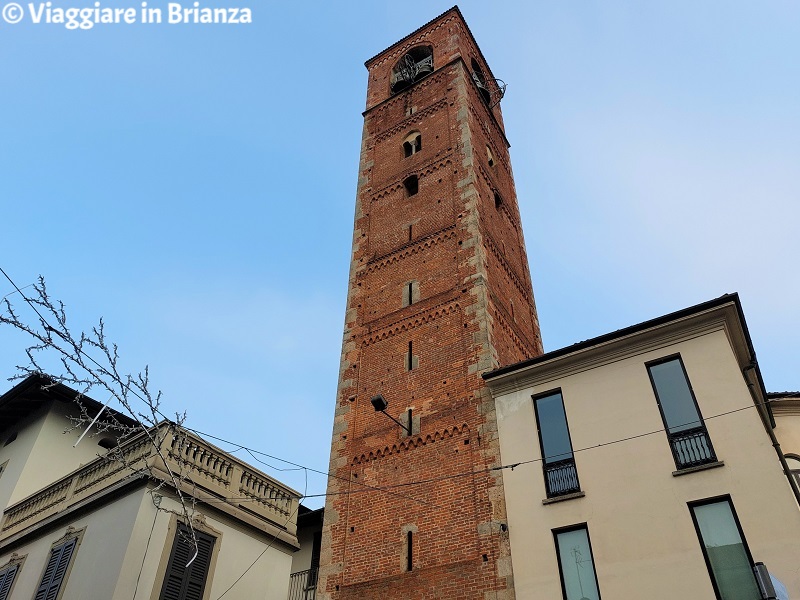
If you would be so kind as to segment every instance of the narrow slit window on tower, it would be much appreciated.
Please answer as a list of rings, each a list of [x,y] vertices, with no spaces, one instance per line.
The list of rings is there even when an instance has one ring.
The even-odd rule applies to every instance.
[[[422,150],[421,135],[419,132],[411,132],[405,139],[403,144],[404,156],[409,157],[418,152]]]
[[[410,371],[413,369],[413,342],[409,340],[408,344],[407,365],[407,370]]]
[[[489,146],[487,145],[486,149],[487,155],[488,165],[491,167],[495,166],[494,165],[494,160],[493,155]]]
[[[498,210],[503,203],[502,198],[496,190],[494,193],[494,198],[495,208]]]
[[[413,532],[408,530],[407,535],[407,542],[406,565],[406,570],[410,572],[413,570]]]
[[[408,228],[408,241],[412,241],[413,239],[413,225],[409,225]]]
[[[415,303],[419,300],[419,283],[416,281],[411,281],[404,284],[402,290],[402,306],[405,307]]]
[[[418,178],[415,174],[407,178],[403,181],[403,185],[406,191],[406,195],[410,197],[418,193]]]

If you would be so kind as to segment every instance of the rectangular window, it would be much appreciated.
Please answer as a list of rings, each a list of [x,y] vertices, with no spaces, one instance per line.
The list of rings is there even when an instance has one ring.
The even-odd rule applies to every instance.
[[[14,564],[9,564],[0,569],[0,600],[8,600],[10,596],[10,591],[19,568],[19,563],[12,563]]]
[[[690,504],[691,513],[718,600],[749,600],[761,598],[753,570],[753,562],[738,521],[729,498],[713,500]]]
[[[601,600],[594,565],[590,542],[586,525],[581,525],[567,529],[554,531],[554,535],[564,600]]]
[[[159,600],[202,600],[209,571],[215,538],[196,530],[194,532],[197,542],[197,557],[192,561],[195,554],[195,545],[192,539],[192,532],[186,525],[179,523],[170,556],[162,589]]]
[[[679,356],[647,364],[648,371],[665,427],[677,469],[682,469],[713,462],[717,459],[682,362]]]
[[[534,398],[534,405],[541,451],[546,488],[548,498],[580,491],[579,483],[572,448],[561,392],[556,391]]]
[[[74,537],[52,548],[48,563],[45,569],[40,585],[37,590],[33,600],[48,600],[57,598],[65,577],[78,541],[78,537]]]

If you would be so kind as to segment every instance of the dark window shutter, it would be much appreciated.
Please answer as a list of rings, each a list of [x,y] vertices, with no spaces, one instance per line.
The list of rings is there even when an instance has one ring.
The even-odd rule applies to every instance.
[[[185,566],[194,556],[195,550],[189,528],[181,524],[176,534],[167,568],[164,582],[159,600],[202,600],[210,565],[215,538],[195,530],[197,539],[197,556],[189,567]]]
[[[0,600],[8,600],[11,587],[18,569],[18,565],[12,565],[0,571]]]
[[[77,538],[73,538],[53,549],[40,585],[33,600],[55,600],[62,584],[73,552],[77,544]]]

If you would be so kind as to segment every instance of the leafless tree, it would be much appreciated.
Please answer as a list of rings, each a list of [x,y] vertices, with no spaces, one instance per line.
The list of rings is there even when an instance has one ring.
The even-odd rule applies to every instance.
[[[44,388],[62,384],[77,391],[75,401],[80,410],[78,416],[72,418],[73,430],[80,430],[94,436],[102,434],[113,436],[117,444],[104,455],[105,460],[117,461],[131,471],[131,476],[148,477],[157,484],[150,490],[157,510],[177,513],[188,525],[196,550],[197,544],[193,526],[196,497],[184,491],[194,487],[190,476],[180,460],[174,460],[189,441],[182,426],[187,414],[176,414],[174,419],[167,419],[161,410],[161,391],[151,391],[148,366],[134,374],[121,371],[117,345],[107,338],[103,318],[88,332],[75,332],[70,329],[64,304],[49,295],[44,278],[40,276],[37,283],[27,286],[34,292],[25,294],[3,271],[16,290],[3,299],[0,309],[0,326],[8,326],[24,334],[31,341],[26,350],[28,364],[17,366],[18,374],[11,379],[23,379],[35,374],[45,379]],[[169,477],[155,477],[146,462],[128,460],[124,451],[125,442],[139,435],[145,435],[157,456],[158,468]],[[172,511],[161,506],[157,493],[166,486],[174,490],[180,503],[180,511]],[[109,398],[100,413],[91,414],[84,399],[90,395]],[[36,314],[29,321],[21,317],[21,310],[13,305],[8,296]],[[121,408],[103,410],[114,399]]]

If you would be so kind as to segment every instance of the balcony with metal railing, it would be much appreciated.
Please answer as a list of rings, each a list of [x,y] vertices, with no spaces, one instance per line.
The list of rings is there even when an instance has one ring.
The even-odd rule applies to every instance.
[[[314,568],[297,572],[290,575],[289,589],[287,600],[315,600],[318,572],[318,568]]]
[[[544,471],[548,497],[556,497],[581,491],[580,488],[574,458],[570,458],[544,464]]]
[[[685,469],[718,461],[705,425],[700,426],[675,432],[669,432],[668,437],[677,469]]]

